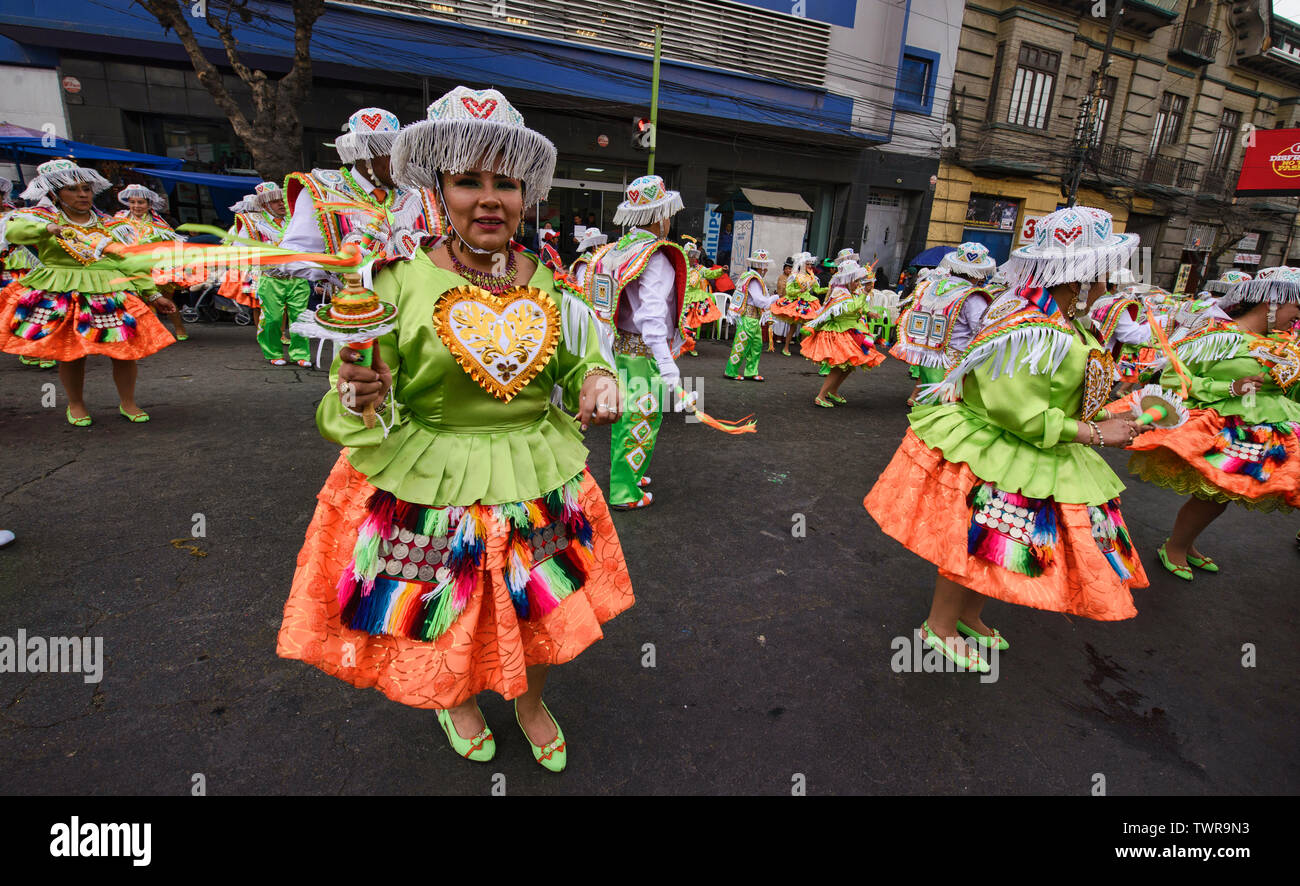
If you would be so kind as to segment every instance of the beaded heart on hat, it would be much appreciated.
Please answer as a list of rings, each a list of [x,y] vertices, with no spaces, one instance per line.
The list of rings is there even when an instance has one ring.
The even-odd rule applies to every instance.
[[[1050,287],[1065,283],[1088,282],[1103,278],[1127,265],[1139,243],[1138,235],[1114,233],[1112,215],[1094,207],[1076,206],[1060,209],[1036,220],[1034,241],[1013,251],[1009,260],[1003,266],[1003,272],[1014,290],[1026,285]]]
[[[334,145],[342,161],[347,164],[389,155],[400,127],[400,120],[389,111],[375,106],[357,110],[343,126],[344,134],[335,141]]]
[[[1242,302],[1256,303],[1267,302],[1276,304],[1287,303],[1300,303],[1300,268],[1285,266],[1275,266],[1260,270],[1254,279],[1246,279],[1230,285],[1225,295],[1220,298],[1218,303],[1220,307],[1227,307]]]
[[[984,244],[973,242],[964,242],[953,251],[946,254],[940,264],[940,268],[959,274],[979,278],[983,278],[991,274],[996,268],[996,262],[992,257]]]
[[[749,264],[770,264],[771,260],[769,251],[765,249],[755,249],[752,253],[749,259]]]
[[[473,90],[460,85],[429,105],[426,120],[407,126],[396,139],[392,152],[394,177],[399,184],[432,188],[437,186],[438,173],[460,173],[480,169],[493,171],[522,181],[528,201],[543,200],[549,192],[557,155],[552,141],[526,127],[522,116],[498,90]]]
[[[657,175],[646,175],[637,178],[629,184],[626,190],[626,199],[619,204],[614,219],[615,223],[635,226],[656,222],[670,217],[684,207],[679,193],[668,189],[663,179]]]

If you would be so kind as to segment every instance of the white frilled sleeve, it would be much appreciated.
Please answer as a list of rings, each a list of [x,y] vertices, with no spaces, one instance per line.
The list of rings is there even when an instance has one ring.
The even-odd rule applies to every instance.
[[[1132,345],[1146,345],[1151,339],[1153,334],[1141,311],[1139,313],[1139,319],[1135,320],[1131,317],[1129,311],[1125,309],[1116,326],[1114,335],[1115,339],[1122,343]]]
[[[657,250],[641,274],[623,293],[627,314],[620,307],[620,321],[629,314],[635,332],[639,332],[656,360],[660,374],[669,387],[680,383],[680,372],[673,358],[668,342],[676,323],[675,271],[669,259]]]
[[[289,224],[279,246],[283,248],[299,252],[322,253],[325,249],[325,241],[320,231],[310,192],[305,188],[300,191],[295,200]],[[307,262],[297,262],[283,266],[287,275],[316,282],[327,279],[331,276],[319,267]]]
[[[778,293],[764,293],[764,287],[761,281],[755,278],[751,278],[747,283],[746,287],[749,298],[749,302],[760,310],[765,311],[778,299]]]

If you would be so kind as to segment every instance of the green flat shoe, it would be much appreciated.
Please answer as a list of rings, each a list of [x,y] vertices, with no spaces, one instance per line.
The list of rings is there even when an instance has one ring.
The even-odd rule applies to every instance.
[[[1166,570],[1184,581],[1192,581],[1194,577],[1191,569],[1183,566],[1177,566],[1171,563],[1166,553],[1164,544],[1157,551],[1159,559]]]
[[[549,771],[557,773],[565,769],[567,762],[567,746],[563,732],[558,723],[543,701],[542,708],[548,715],[556,727],[557,737],[552,741],[543,747],[533,744],[519,721],[516,703],[516,720],[529,743],[535,760],[542,766]]]
[[[1198,558],[1189,553],[1186,558],[1191,566],[1210,573],[1216,573],[1220,571],[1219,566],[1209,557]]]
[[[847,400],[841,397],[836,394],[828,394],[827,396],[836,403],[841,404],[846,404]]]
[[[484,718],[484,729],[470,739],[460,738],[446,710],[437,710],[437,719],[454,751],[466,759],[476,762],[488,762],[494,758],[496,749],[494,737]]]
[[[190,337],[188,334],[180,334],[174,336],[177,342],[181,342],[188,341]]]
[[[822,400],[819,396],[813,400],[816,406],[827,408],[834,408],[834,404]]]
[[[89,427],[93,422],[91,416],[87,415],[81,418],[74,419],[71,414],[70,407],[65,410],[65,415],[68,423],[76,427]]]
[[[999,651],[1005,651],[1009,649],[1009,644],[995,628],[992,635],[982,635],[959,620],[956,624],[958,631],[964,636],[975,640],[978,644],[987,648],[995,648]]]
[[[133,423],[145,423],[151,420],[147,413],[143,412],[133,414],[126,412],[123,407],[119,404],[119,412],[122,417]]]
[[[982,660],[977,651],[971,650],[972,654],[968,657],[957,654],[948,647],[944,639],[937,636],[928,626],[928,620],[922,624],[922,634],[925,645],[931,648],[939,650],[944,657],[956,664],[959,669],[970,672],[989,673],[991,667]]]

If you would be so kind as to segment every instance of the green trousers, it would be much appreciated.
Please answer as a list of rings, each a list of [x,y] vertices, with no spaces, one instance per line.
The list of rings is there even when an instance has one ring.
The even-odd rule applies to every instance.
[[[626,401],[624,410],[611,428],[611,468],[609,502],[613,504],[628,504],[640,500],[643,492],[638,483],[646,474],[654,449],[662,417],[660,399],[661,379],[656,362],[650,357],[617,353],[615,357],[615,368],[626,384]]]
[[[284,313],[287,305],[290,324],[301,313],[307,309],[311,288],[310,282],[304,279],[261,276],[258,281],[256,292],[261,305],[261,312],[257,336],[258,343],[266,360],[282,359],[284,350],[281,338]],[[295,361],[310,360],[310,343],[306,337],[290,333],[289,359]]]
[[[917,366],[919,381],[923,384],[934,384],[942,381],[945,374],[945,369],[941,367]]]
[[[737,323],[733,347],[725,368],[725,375],[730,378],[757,376],[762,348],[762,336],[759,318],[741,317]]]

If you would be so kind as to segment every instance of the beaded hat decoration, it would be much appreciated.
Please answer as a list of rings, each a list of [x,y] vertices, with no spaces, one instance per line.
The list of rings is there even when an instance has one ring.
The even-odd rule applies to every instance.
[[[851,260],[855,262],[860,262],[860,255],[850,247],[845,247],[838,252],[832,261],[833,266],[838,267],[847,260]]]
[[[437,188],[439,172],[453,174],[476,170],[489,170],[524,182],[526,200],[531,203],[545,199],[550,190],[557,154],[554,144],[541,134],[525,126],[523,117],[497,89],[473,90],[459,86],[430,104],[427,119],[404,127],[392,146],[392,167],[394,178],[400,185]]]
[[[1256,303],[1300,303],[1300,268],[1283,266],[1262,269],[1253,279],[1248,279],[1232,284],[1218,301],[1218,305],[1225,308],[1241,302]]]
[[[1018,289],[1025,285],[1050,287],[1066,283],[1095,281],[1126,267],[1139,244],[1138,235],[1115,233],[1111,213],[1091,207],[1075,206],[1061,209],[1040,218],[1035,226],[1035,235],[1032,242],[1013,251],[1003,268],[1014,289]]]
[[[283,190],[277,182],[265,181],[258,184],[255,188],[254,194],[246,199],[250,205],[259,208],[264,208],[270,203],[277,199],[283,199],[285,195]]]
[[[760,265],[767,267],[771,262],[770,253],[765,249],[755,249],[752,253],[748,260],[750,265]]]
[[[578,243],[577,248],[578,252],[581,253],[608,242],[608,236],[595,227],[588,227],[584,232]]]
[[[955,274],[971,276],[982,279],[992,274],[997,267],[997,261],[993,259],[985,245],[973,242],[964,242],[954,250],[946,254],[939,265]]]
[[[73,160],[60,158],[40,164],[37,168],[38,175],[33,178],[21,195],[22,199],[32,202],[42,200],[62,188],[82,183],[92,184],[95,195],[112,186],[110,182],[93,169],[78,166]]]
[[[389,155],[401,126],[397,116],[382,108],[368,107],[356,111],[342,127],[344,134],[335,140],[334,145],[342,162],[348,164],[363,160]]]
[[[684,205],[679,192],[668,189],[662,177],[655,175],[645,175],[633,180],[626,189],[625,200],[620,203],[613,219],[616,224],[631,226],[637,226],[661,221],[670,217],[683,209]]]
[[[1205,285],[1205,290],[1216,295],[1225,293],[1236,284],[1252,281],[1252,275],[1237,269],[1228,269],[1216,280],[1209,281]],[[1271,269],[1263,269],[1266,271]]]
[[[130,199],[134,197],[142,197],[148,200],[152,210],[163,211],[167,205],[166,197],[140,184],[130,184],[117,193],[117,200],[124,206],[129,206]]]

